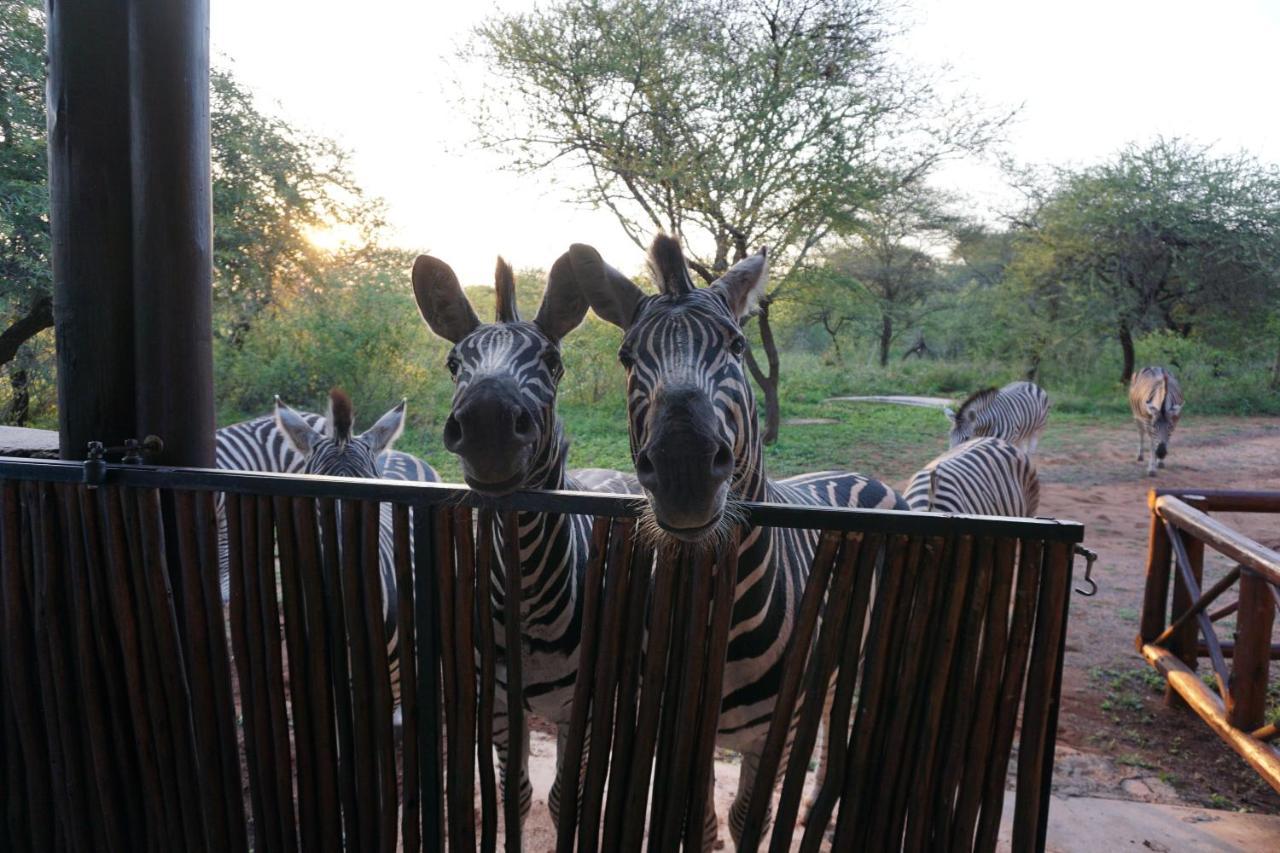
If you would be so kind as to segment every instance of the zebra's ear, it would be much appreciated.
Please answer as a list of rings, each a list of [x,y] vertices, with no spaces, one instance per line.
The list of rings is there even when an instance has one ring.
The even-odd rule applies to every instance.
[[[453,270],[440,259],[421,254],[415,261],[412,272],[412,283],[416,300],[421,314],[428,325],[435,334],[455,344],[481,324],[462,289]]]
[[[1181,409],[1183,408],[1183,404],[1171,404],[1169,408],[1169,412],[1171,417],[1176,418],[1180,416]]]
[[[390,449],[394,443],[403,433],[406,407],[406,400],[402,400],[399,404],[385,414],[371,427],[360,436],[360,440],[364,442],[371,450],[375,457],[385,451]]]
[[[740,261],[732,267],[711,286],[722,294],[730,310],[739,321],[753,314],[765,292],[768,281],[768,269],[767,248],[762,246],[759,252]]]
[[[583,244],[573,244],[567,253],[557,263],[557,267],[566,258],[571,277],[560,279],[573,281],[585,302],[600,318],[625,330],[633,321],[644,294],[630,279],[606,263],[593,247]],[[579,305],[562,298],[560,302],[560,329],[572,318]],[[554,283],[548,282],[548,298],[544,298],[545,309]],[[540,309],[538,324],[547,330],[541,321],[543,313]],[[554,325],[550,314],[547,318],[548,325]]]
[[[280,398],[276,395],[274,415],[277,427],[285,437],[290,446],[305,457],[309,456],[323,436],[313,428],[294,410],[282,402]]]
[[[587,297],[579,279],[579,274],[573,263],[575,252],[585,258],[584,264],[588,267],[600,256],[591,247],[575,244],[571,249],[560,256],[551,267],[542,301],[534,322],[551,340],[558,342],[581,323],[588,309]],[[587,274],[597,274],[593,267]]]

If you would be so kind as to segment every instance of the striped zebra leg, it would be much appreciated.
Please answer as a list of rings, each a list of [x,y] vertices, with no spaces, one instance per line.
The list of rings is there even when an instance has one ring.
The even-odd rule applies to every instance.
[[[499,778],[505,778],[505,769],[507,765],[509,745],[509,720],[506,700],[502,690],[495,691],[493,740],[499,765]],[[532,788],[528,771],[529,746],[528,717],[526,713],[523,730],[520,781],[520,812],[522,825],[527,818],[531,808],[532,796]]]
[[[758,771],[759,764],[765,741],[762,739],[743,752],[737,791],[728,816],[730,834],[735,846],[739,844]],[[764,838],[772,817],[772,796],[770,798],[760,836]]]
[[[715,808],[715,794],[716,782],[713,763],[711,776],[708,782],[709,787],[704,816],[704,828],[702,848],[704,852],[716,849],[718,840],[718,821]]]
[[[554,827],[559,827],[560,804],[562,793],[562,781],[565,773],[564,760],[568,748],[569,724],[558,725],[557,733],[556,774],[548,799],[548,805]],[[588,760],[589,760],[591,731],[589,726],[585,732],[577,785],[578,814],[581,814]]]
[[[1137,426],[1139,434],[1139,441],[1137,461],[1142,462],[1144,457],[1147,439],[1147,432],[1143,424],[1138,421]]]

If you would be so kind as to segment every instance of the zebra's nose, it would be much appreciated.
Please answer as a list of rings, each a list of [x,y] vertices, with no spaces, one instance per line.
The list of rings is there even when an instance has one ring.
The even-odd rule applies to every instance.
[[[1155,451],[1155,454],[1158,459],[1164,459],[1167,455],[1167,444],[1162,442],[1157,444]]]
[[[635,466],[638,479],[642,487],[652,492],[676,488],[683,490],[687,487],[699,484],[717,487],[731,477],[734,469],[733,451],[725,441],[719,441],[707,447],[688,447],[676,452],[666,452],[651,448],[642,449],[636,456]]]
[[[537,437],[536,423],[530,414],[521,406],[508,400],[490,398],[470,401],[454,410],[445,422],[442,441],[449,451],[458,454],[491,454],[509,451],[535,442]]]

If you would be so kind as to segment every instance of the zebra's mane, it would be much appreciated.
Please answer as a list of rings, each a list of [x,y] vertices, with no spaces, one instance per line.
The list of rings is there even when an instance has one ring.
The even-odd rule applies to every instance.
[[[655,237],[650,249],[649,262],[652,277],[661,294],[678,295],[692,292],[695,287],[689,275],[687,263],[679,240],[674,237],[661,233]]]
[[[517,305],[514,279],[512,267],[500,256],[497,260],[495,272],[495,320],[499,323],[512,323],[521,321]]]
[[[960,422],[968,411],[972,409],[978,412],[984,411],[991,403],[999,392],[999,388],[991,387],[974,393],[960,404],[956,411],[956,421]]]
[[[344,443],[350,439],[354,418],[354,407],[350,397],[343,389],[335,387],[330,392],[330,408],[328,422],[335,440]]]

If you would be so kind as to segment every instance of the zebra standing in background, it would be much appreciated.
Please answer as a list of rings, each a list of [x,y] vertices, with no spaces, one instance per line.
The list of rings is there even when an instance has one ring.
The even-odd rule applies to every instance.
[[[992,437],[970,439],[938,456],[912,477],[904,494],[912,511],[1019,517],[1033,517],[1038,509],[1040,490],[1035,464],[1026,453],[1003,439]]]
[[[945,408],[944,413],[952,425],[949,436],[950,446],[954,447],[971,438],[991,436],[1004,439],[1030,454],[1035,452],[1039,436],[1045,425],[1050,404],[1047,393],[1033,382],[1017,381],[998,389],[990,388],[975,392],[955,410]]]
[[[1148,439],[1153,447],[1148,467],[1148,476],[1156,476],[1156,467],[1163,467],[1169,441],[1180,416],[1184,400],[1179,384],[1173,375],[1164,367],[1145,367],[1132,377],[1129,388],[1129,403],[1139,431],[1139,445],[1137,461],[1143,461]]]
[[[216,433],[216,467],[221,470],[297,473],[426,482],[438,481],[435,470],[415,456],[390,449],[403,430],[405,401],[384,414],[367,432],[352,436],[354,412],[350,398],[337,388],[330,392],[330,418],[295,411],[276,398],[274,414],[220,428]],[[393,695],[398,705],[399,684],[394,551],[391,508],[387,503],[380,507],[379,560],[385,630],[387,637]],[[228,536],[224,494],[217,493],[215,506],[218,526],[220,584],[224,603],[230,596]]]
[[[681,542],[710,543],[732,534],[735,502],[752,501],[822,506],[908,509],[902,498],[883,483],[856,473],[822,472],[776,481],[766,478],[756,406],[744,364],[746,345],[740,322],[751,314],[768,281],[765,249],[737,264],[709,287],[694,288],[679,241],[659,234],[649,256],[659,295],[647,296],[626,277],[604,264],[592,248],[576,245],[573,251],[592,254],[596,275],[578,277],[596,314],[625,330],[618,358],[626,371],[630,442],[639,482],[649,502],[643,523],[661,546]],[[717,744],[742,753],[739,787],[728,820],[735,843],[739,838],[781,682],[784,657],[798,613],[818,539],[816,532],[786,528],[746,527],[741,530],[733,618],[725,668]],[[713,844],[717,826],[711,797],[704,827],[704,844]],[[824,750],[820,774],[825,774],[828,753]]]
[[[558,259],[551,269],[542,305],[532,323],[520,320],[511,268],[500,258],[496,270],[496,323],[481,324],[450,267],[436,258],[420,255],[414,264],[412,281],[419,310],[432,332],[454,344],[446,361],[456,387],[443,435],[445,447],[458,456],[466,483],[480,495],[500,496],[522,489],[636,492],[635,479],[617,471],[587,469],[580,480],[566,470],[568,444],[556,408],[556,390],[563,373],[559,343],[584,318],[587,308],[572,280],[576,263],[570,252]],[[496,525],[492,585],[494,636],[497,647],[494,740],[500,764],[505,768],[510,744],[507,707],[504,591],[506,572],[519,571],[522,594],[520,617],[524,707],[558,727],[556,778],[548,799],[553,820],[558,820],[561,777],[577,673],[583,601],[580,593],[590,548],[591,520],[589,516],[518,512],[521,565],[507,566],[502,527]],[[520,810],[527,817],[533,793],[528,774],[528,716],[523,717]]]

